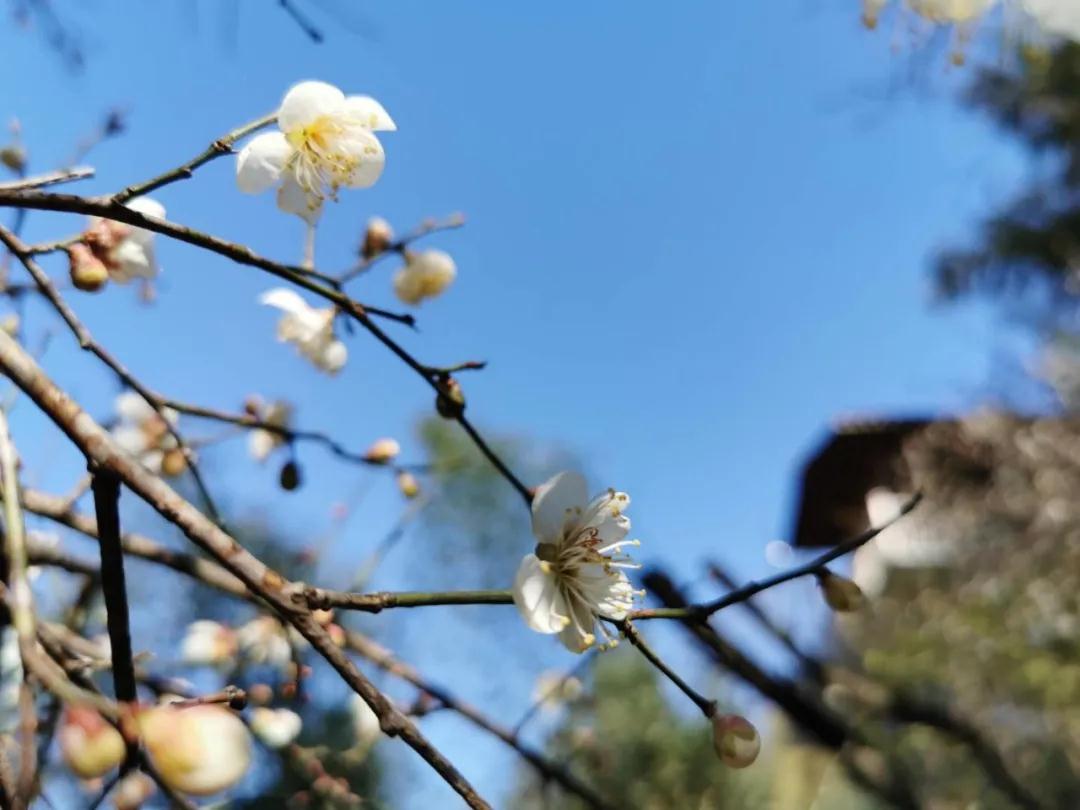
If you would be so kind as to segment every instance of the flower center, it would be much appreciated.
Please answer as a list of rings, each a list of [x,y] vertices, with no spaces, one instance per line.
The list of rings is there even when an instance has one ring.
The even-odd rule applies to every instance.
[[[350,132],[350,121],[330,116],[321,116],[305,126],[296,128],[285,134],[286,139],[295,151],[287,165],[292,169],[299,184],[308,194],[320,201],[329,196],[333,198],[338,187],[348,180],[359,166],[359,158],[343,146]]]

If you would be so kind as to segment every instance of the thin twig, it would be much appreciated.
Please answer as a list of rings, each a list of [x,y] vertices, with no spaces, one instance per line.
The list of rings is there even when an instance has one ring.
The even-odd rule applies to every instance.
[[[94,176],[95,171],[92,167],[84,166],[77,166],[48,172],[43,174],[26,177],[15,180],[0,182],[0,189],[7,191],[18,191],[38,188],[80,180]]]
[[[465,218],[460,214],[453,214],[442,220],[426,220],[411,231],[393,242],[383,250],[367,259],[363,259],[353,267],[339,275],[337,279],[339,284],[344,284],[365,273],[382,260],[389,256],[403,254],[409,245],[413,242],[432,233],[459,228],[465,224]]]

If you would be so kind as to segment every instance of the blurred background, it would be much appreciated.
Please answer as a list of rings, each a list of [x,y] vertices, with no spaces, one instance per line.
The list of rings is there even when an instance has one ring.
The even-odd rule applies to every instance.
[[[87,162],[97,173],[71,190],[103,194],[173,167],[233,128],[273,110],[293,82],[316,78],[379,99],[396,121],[381,182],[328,206],[318,229],[317,266],[336,272],[352,265],[368,218],[384,216],[398,232],[461,211],[467,223],[423,240],[455,256],[458,281],[394,335],[431,365],[483,359],[487,369],[460,375],[471,413],[530,486],[565,468],[581,469],[594,487],[627,490],[651,605],[715,598],[735,584],[786,568],[885,518],[913,491],[926,501],[842,567],[871,598],[858,614],[832,614],[809,578],[717,615],[708,631],[650,622],[649,639],[690,682],[759,725],[765,750],[752,769],[730,772],[716,761],[707,724],[627,649],[579,658],[526,629],[512,607],[451,607],[338,619],[569,769],[618,806],[654,808],[1074,808],[1080,805],[1080,424],[1072,416],[1080,401],[1080,46],[1061,39],[1010,36],[998,15],[969,39],[892,8],[868,31],[856,0],[723,4],[449,4],[331,0],[165,0],[154,2],[7,0],[0,28],[0,112],[28,173]],[[179,243],[157,239],[162,274],[151,303],[125,288],[71,299],[97,338],[153,389],[184,401],[237,412],[250,394],[292,402],[296,426],[328,432],[358,450],[385,435],[401,442],[403,461],[422,465],[419,496],[405,500],[391,475],[345,463],[316,444],[299,443],[257,464],[242,434],[185,415],[211,489],[244,542],[293,577],[329,587],[406,590],[506,587],[533,540],[517,496],[434,410],[429,390],[366,334],[345,335],[351,359],[339,377],[328,380],[274,339],[276,313],[256,303],[269,277]],[[290,705],[305,719],[298,746],[260,752],[256,767],[232,794],[233,807],[455,807],[456,797],[398,742],[355,746],[346,687],[318,664]],[[179,642],[197,617],[243,626],[251,610],[160,568],[131,563],[134,642],[151,664],[206,689],[285,678],[266,662],[223,672],[182,662]],[[507,745],[423,689],[371,664],[376,684],[420,714],[424,731],[499,808],[579,807]],[[171,218],[292,263],[302,254],[303,223],[276,210],[271,196],[241,197],[227,158],[156,194]],[[84,356],[48,309],[30,298],[17,302],[25,333],[51,375],[102,420],[113,419],[116,382]],[[82,457],[26,402],[11,416],[28,488],[63,495],[83,476]],[[34,583],[45,610],[61,611],[78,595],[79,579],[49,568]],[[185,541],[131,495],[123,499],[125,525],[181,549]],[[22,227],[27,241],[58,239],[84,227],[74,216],[33,212]],[[353,286],[359,300],[393,310],[392,257]],[[44,790],[52,807],[79,807],[91,795],[56,763]],[[347,781],[350,798],[316,789],[308,759]],[[39,520],[72,553],[93,554],[88,540]],[[278,474],[288,458],[300,466],[301,486],[284,492]],[[102,625],[91,594],[86,633]]]

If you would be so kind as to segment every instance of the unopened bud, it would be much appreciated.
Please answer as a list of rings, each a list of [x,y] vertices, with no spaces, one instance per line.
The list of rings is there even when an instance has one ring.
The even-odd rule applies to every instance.
[[[364,459],[372,463],[385,464],[396,458],[400,452],[400,444],[393,438],[384,437],[373,442],[364,455]]]
[[[279,475],[279,483],[282,489],[289,491],[294,491],[299,487],[302,481],[301,472],[298,464],[292,460],[288,460],[281,468]]]
[[[455,419],[460,417],[464,411],[466,402],[462,388],[456,379],[447,378],[443,383],[439,392],[436,396],[436,409],[440,416],[447,419]]]
[[[66,248],[69,259],[69,270],[71,281],[76,288],[83,291],[92,292],[100,290],[107,282],[109,278],[107,267],[94,253],[88,246],[82,243],[77,243]]]
[[[319,624],[325,627],[333,621],[334,617],[334,613],[332,609],[317,609],[312,611],[312,618]]]
[[[188,463],[184,451],[178,448],[173,448],[166,451],[162,458],[162,473],[168,477],[176,477],[180,475],[187,469]]]
[[[872,30],[876,28],[878,24],[881,11],[886,3],[886,0],[863,0],[863,5],[862,22],[866,28]]]
[[[715,751],[722,762],[729,767],[737,769],[748,767],[758,758],[761,745],[760,737],[755,727],[742,716],[715,714],[712,719]]]
[[[9,313],[0,320],[0,330],[12,337],[17,336],[20,326],[20,317],[15,313]]]
[[[116,810],[139,810],[143,805],[156,791],[156,786],[151,777],[139,771],[132,771],[118,783],[112,794],[113,803]]]
[[[59,744],[64,761],[73,772],[82,779],[90,779],[100,777],[121,763],[126,755],[126,744],[120,732],[110,724],[95,710],[88,707],[72,705],[66,710],[58,732]]]
[[[372,217],[367,224],[361,249],[361,255],[365,260],[369,260],[387,250],[392,243],[393,237],[393,231],[389,223],[381,217]]]
[[[865,597],[858,585],[851,580],[834,574],[825,568],[816,574],[824,599],[830,608],[838,612],[853,612],[861,609],[865,602]]]
[[[402,471],[397,474],[396,481],[399,489],[404,497],[408,499],[412,499],[418,496],[420,492],[420,487],[418,482],[414,475],[406,471]]]
[[[20,173],[25,170],[26,166],[27,157],[25,149],[18,145],[13,144],[0,149],[0,162],[13,172]]]

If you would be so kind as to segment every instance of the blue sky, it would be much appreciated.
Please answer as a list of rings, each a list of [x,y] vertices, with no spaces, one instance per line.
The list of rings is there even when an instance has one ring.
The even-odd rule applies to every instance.
[[[584,459],[598,486],[628,489],[643,556],[694,580],[704,559],[719,558],[747,577],[767,571],[761,550],[789,530],[797,464],[838,416],[957,412],[980,402],[993,358],[1016,344],[983,307],[931,308],[927,265],[936,249],[966,236],[979,214],[1014,189],[1025,167],[1019,152],[954,100],[967,74],[937,63],[926,69],[931,89],[904,84],[910,55],[894,51],[889,32],[866,33],[853,2],[530,4],[339,3],[363,30],[350,33],[311,5],[328,41],[312,46],[274,3],[239,2],[234,33],[216,2],[134,4],[103,0],[68,12],[87,32],[88,68],[72,76],[31,33],[0,29],[0,115],[20,117],[36,169],[54,166],[111,104],[130,108],[130,133],[92,153],[98,177],[78,190],[107,192],[176,164],[233,127],[271,110],[292,82],[315,77],[382,100],[400,128],[382,139],[389,157],[383,179],[370,191],[349,193],[327,210],[319,234],[318,264],[330,270],[347,267],[365,218],[379,213],[404,230],[426,216],[465,212],[467,228],[428,240],[457,258],[460,278],[446,295],[420,309],[421,332],[400,337],[422,359],[435,364],[486,358],[490,368],[465,380],[473,418],[485,428],[556,443]],[[127,289],[75,300],[95,334],[154,387],[180,398],[233,409],[251,390],[295,399],[302,425],[333,430],[356,447],[389,433],[413,450],[411,427],[430,404],[429,390],[379,346],[359,334],[350,340],[350,364],[338,380],[326,380],[272,340],[274,315],[254,303],[272,279],[162,239],[160,303],[138,308]],[[289,261],[300,258],[301,224],[276,210],[272,198],[239,195],[228,158],[159,193],[171,217]],[[326,528],[330,503],[356,488],[357,472],[304,449],[305,468],[318,485],[286,497],[275,490],[273,470],[252,470],[238,442],[214,455],[213,479],[241,508],[257,509],[297,537]],[[79,460],[23,408],[17,420],[33,482],[64,489],[75,477]],[[463,685],[463,693],[512,717],[526,705],[532,674],[566,658],[539,637],[499,688]],[[54,376],[106,416],[112,383],[58,332],[44,359]],[[477,641],[448,663],[426,649],[423,629],[409,628],[405,649],[413,659],[454,675],[491,647],[483,629],[440,612],[438,621]],[[386,482],[377,484],[363,522],[337,552],[345,566],[393,522],[400,505]],[[504,790],[507,760],[499,747],[477,740],[454,753],[483,790]],[[394,307],[386,266],[354,287],[362,301]],[[71,217],[34,214],[27,236],[52,239],[80,226]],[[783,618],[817,602],[811,586],[794,585],[771,600]],[[429,723],[436,742],[455,742],[459,726],[438,716]],[[409,587],[409,566],[397,565],[385,573],[385,587]],[[661,631],[662,645],[691,669],[694,663]],[[443,795],[416,766],[424,799]]]

